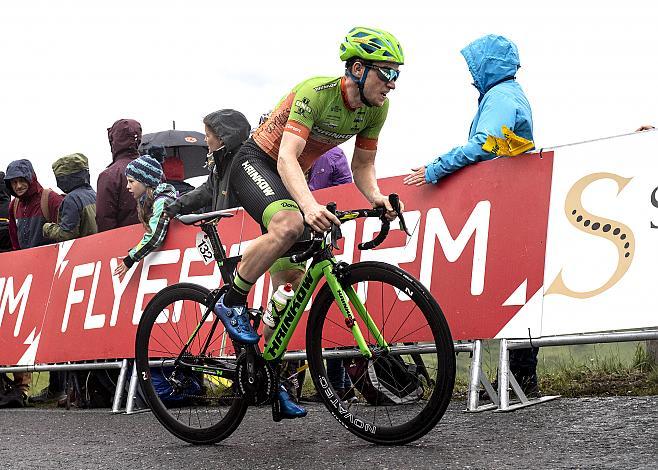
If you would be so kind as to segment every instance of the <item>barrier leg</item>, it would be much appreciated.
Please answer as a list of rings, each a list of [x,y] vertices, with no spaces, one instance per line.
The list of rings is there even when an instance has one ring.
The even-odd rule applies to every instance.
[[[507,340],[503,338],[500,342],[499,359],[498,382],[498,395],[500,400],[499,405],[499,411],[505,411],[509,406],[509,393],[508,389],[509,385],[509,351],[507,347]]]
[[[470,376],[468,392],[467,411],[476,411],[478,406],[479,398],[479,390],[481,363],[481,340],[476,340],[473,344],[471,363],[470,368]]]
[[[137,376],[136,363],[133,362],[132,372],[131,376],[126,404],[126,414],[131,414],[135,412],[134,408],[135,402],[135,397],[137,386]]]
[[[500,345],[499,378],[499,388],[500,404],[496,412],[502,412],[513,411],[517,409],[538,404],[544,402],[553,400],[559,398],[559,395],[553,396],[546,396],[534,399],[528,399],[522,390],[515,377],[510,372],[508,342],[506,339],[502,339]],[[509,403],[509,388],[510,384],[520,402],[511,405]]]
[[[120,413],[120,407],[124,389],[125,385],[126,377],[128,369],[128,360],[123,358],[120,371],[114,396],[112,409],[112,413]]]
[[[498,397],[493,388],[488,378],[482,369],[482,340],[475,340],[472,345],[472,356],[470,368],[470,374],[467,407],[466,412],[480,412],[495,409],[498,405]],[[480,406],[479,401],[480,388],[479,385],[482,385],[493,403]]]

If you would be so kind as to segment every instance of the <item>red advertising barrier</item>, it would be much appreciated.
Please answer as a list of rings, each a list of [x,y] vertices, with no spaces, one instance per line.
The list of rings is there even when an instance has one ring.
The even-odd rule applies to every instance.
[[[378,260],[396,264],[421,280],[431,291],[443,309],[455,339],[493,338],[542,285],[553,154],[545,153],[541,159],[537,155],[496,160],[468,167],[437,185],[426,185],[420,188],[404,186],[400,177],[381,179],[379,183],[383,193],[398,192],[405,205],[405,217],[412,233],[409,238],[394,224],[387,241],[375,250],[360,252],[356,247],[359,242],[373,239],[380,226],[375,218],[344,223],[339,258],[349,262]],[[219,270],[212,264],[205,266],[195,247],[196,228],[173,222],[165,244],[130,271],[121,282],[111,275],[118,261],[142,236],[141,226],[128,227],[56,245],[0,255],[0,364],[40,363],[133,357],[135,330],[143,310],[153,295],[166,286],[179,282],[193,282],[212,288],[220,284]],[[230,255],[239,254],[260,232],[258,225],[240,210],[235,217],[222,220],[219,225],[220,236]],[[367,207],[367,203],[353,184],[314,192],[320,203],[337,202],[339,210]],[[267,274],[252,288],[251,303],[255,308],[266,303],[272,291]],[[304,319],[302,321],[289,349],[304,349]]]

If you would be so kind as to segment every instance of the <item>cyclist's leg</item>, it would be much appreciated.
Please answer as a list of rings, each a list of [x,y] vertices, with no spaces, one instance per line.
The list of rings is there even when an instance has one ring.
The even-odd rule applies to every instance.
[[[251,242],[242,256],[242,261],[227,292],[221,296],[215,308],[215,312],[224,325],[230,337],[234,340],[247,344],[256,344],[260,338],[250,322],[246,310],[247,297],[254,284],[280,256],[288,250],[303,231],[303,219],[298,206],[291,198],[276,170],[276,162],[268,156],[252,141],[247,141],[233,158],[229,179],[229,189],[238,202],[252,218],[259,222],[264,234]]]
[[[242,260],[237,271],[243,279],[253,283],[271,267],[282,255],[288,251],[303,232],[303,220],[301,212],[283,210],[274,214],[266,227],[268,231],[251,242],[242,256]]]
[[[232,191],[242,206],[252,218],[261,224],[264,234],[252,241],[244,253],[237,271],[237,290],[243,296],[235,295],[229,290],[229,304],[238,299],[244,303],[250,287],[291,247],[303,232],[303,218],[297,205],[288,192],[276,170],[276,163],[252,141],[247,141],[237,154],[232,165],[229,190]]]

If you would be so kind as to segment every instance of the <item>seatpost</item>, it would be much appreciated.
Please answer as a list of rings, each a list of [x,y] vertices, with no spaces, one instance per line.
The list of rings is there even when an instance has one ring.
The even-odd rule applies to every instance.
[[[225,265],[224,261],[227,257],[224,249],[218,234],[217,228],[214,224],[210,223],[208,224],[202,224],[201,227],[202,231],[208,235],[210,243],[214,253],[214,257],[219,266],[222,279],[227,286],[231,282],[233,275],[231,267]]]

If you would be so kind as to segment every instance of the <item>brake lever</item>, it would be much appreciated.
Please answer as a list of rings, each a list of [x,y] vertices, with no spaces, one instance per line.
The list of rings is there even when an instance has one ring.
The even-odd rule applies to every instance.
[[[400,228],[409,236],[412,236],[408,229],[406,223],[404,219],[403,212],[400,205],[399,195],[395,193],[391,193],[389,196],[389,201],[393,209],[397,214],[399,221]]]

